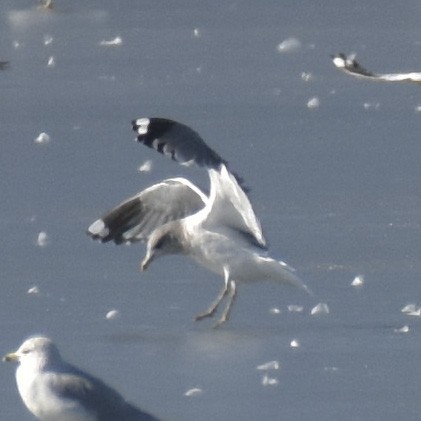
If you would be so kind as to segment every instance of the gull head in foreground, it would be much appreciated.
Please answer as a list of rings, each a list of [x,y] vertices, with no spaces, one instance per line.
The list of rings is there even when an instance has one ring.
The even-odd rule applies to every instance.
[[[34,337],[28,339],[15,351],[4,356],[3,361],[17,362],[19,364],[16,373],[17,386],[22,400],[31,413],[40,420],[47,421],[158,421],[158,419],[126,402],[121,395],[100,380],[65,362],[62,358],[56,346],[48,337]]]
[[[307,288],[291,267],[281,261],[269,257],[265,239],[263,235],[260,223],[254,212],[241,179],[228,169],[228,163],[206,144],[199,134],[186,125],[171,120],[160,118],[140,118],[132,122],[132,126],[137,135],[137,141],[186,166],[195,164],[206,169],[210,179],[210,191],[208,195],[186,178],[170,178],[151,186],[120,204],[93,223],[88,229],[88,234],[93,238],[105,242],[113,241],[117,244],[144,241],[147,245],[146,255],[141,264],[141,269],[146,270],[158,257],[171,254],[176,254],[188,256],[209,270],[224,278],[224,285],[216,299],[207,310],[196,317],[196,321],[214,315],[221,301],[228,295],[227,304],[215,326],[224,323],[228,318],[236,293],[236,283],[268,279],[291,284],[307,290]]]

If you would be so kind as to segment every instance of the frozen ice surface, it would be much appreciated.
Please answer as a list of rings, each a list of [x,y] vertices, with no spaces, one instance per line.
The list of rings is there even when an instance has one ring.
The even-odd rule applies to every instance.
[[[309,82],[314,80],[314,77],[312,73],[308,72],[302,72],[301,75],[301,79],[305,82]]]
[[[193,397],[198,396],[202,394],[203,394],[203,390],[201,388],[195,387],[188,390],[184,393],[184,396],[189,397]]]
[[[55,58],[54,56],[50,56],[47,63],[47,67],[55,67],[56,63]]]
[[[45,46],[51,45],[53,42],[53,37],[50,35],[44,35],[43,42]]]
[[[48,236],[46,232],[44,231],[43,231],[39,233],[37,237],[37,241],[36,242],[39,247],[44,247],[48,245],[50,241]]]
[[[298,51],[301,47],[301,41],[294,37],[289,37],[278,44],[277,48],[278,52],[283,53],[288,53]]]
[[[151,160],[146,160],[138,167],[138,171],[141,172],[146,172],[146,173],[151,171],[153,165]]]
[[[40,292],[40,290],[38,286],[34,286],[30,287],[27,291],[27,295],[28,294],[38,295]]]
[[[313,97],[309,99],[307,103],[307,107],[312,110],[315,109],[319,108],[320,104],[320,101],[318,97]]]
[[[51,139],[49,135],[47,133],[43,132],[41,132],[34,140],[35,143],[40,144],[45,144],[49,143]]]
[[[357,275],[351,283],[351,286],[356,287],[360,287],[364,285],[365,281],[363,276],[361,275]]]
[[[290,347],[293,348],[299,348],[301,345],[300,341],[296,339],[293,339],[290,343]]]
[[[105,317],[106,317],[107,320],[114,320],[120,318],[121,315],[119,311],[115,309],[108,311]]]
[[[397,328],[393,330],[397,333],[409,333],[410,329],[411,328],[407,325],[405,325],[400,328]]]
[[[276,307],[273,307],[269,309],[269,312],[272,314],[280,314],[281,312],[281,310],[280,309]]]
[[[313,315],[318,315],[329,314],[330,311],[328,305],[325,303],[320,303],[318,304],[312,308],[310,314]]]
[[[288,307],[287,308],[289,312],[303,312],[304,308],[302,305],[296,305],[292,304],[294,305],[288,305]]]
[[[271,377],[268,373],[266,373],[262,376],[261,383],[264,386],[276,386],[279,384],[279,380],[275,377]]]
[[[320,2],[243,1],[202,3],[185,0],[174,2],[58,1],[52,11],[37,10],[38,0],[4,0],[0,2],[0,60],[10,61],[9,68],[1,72],[1,190],[0,223],[2,247],[1,347],[5,353],[20,337],[44,332],[63,345],[67,357],[84,355],[88,358],[72,362],[103,375],[132,402],[143,402],[165,420],[337,420],[345,421],[364,420],[416,420],[421,411],[417,371],[421,341],[419,318],[400,311],[406,304],[414,304],[406,313],[419,314],[421,269],[420,214],[420,143],[421,87],[409,84],[378,84],[349,77],[333,67],[329,54],[355,52],[372,71],[420,70],[420,2],[341,1],[330,7]],[[153,270],[141,274],[137,265],[145,252],[143,245],[119,248],[90,242],[84,230],[102,212],[160,179],[179,176],[196,179],[205,190],[210,185],[203,170],[173,165],[132,141],[131,119],[157,115],[182,121],[197,130],[245,181],[271,248],[293,265],[315,296],[268,283],[245,285],[238,292],[241,298],[226,329],[216,332],[191,320],[191,315],[211,304],[207,300],[221,288],[219,278],[178,257],[165,259]],[[0,378],[1,421],[32,421],[15,392],[13,368],[3,366]],[[278,387],[263,387],[257,365],[274,359],[281,362]],[[300,40],[301,47],[290,53],[275,48],[290,36]],[[319,302],[329,303],[329,316],[309,316],[310,309]],[[42,229],[53,237],[50,247],[36,247],[37,235]],[[197,398],[183,397],[186,390],[198,386],[206,391]],[[110,41],[118,35],[124,40],[122,46],[99,46],[100,40]],[[321,99],[321,106],[312,112],[305,105],[314,95]],[[365,286],[355,290],[350,284],[359,273],[365,277]],[[122,312],[121,319],[107,321],[105,313],[114,308]],[[139,165],[153,159],[153,171],[137,173]],[[33,142],[40,132],[49,133],[50,143]],[[47,68],[48,57],[55,56],[57,66]],[[300,339],[301,348],[291,348],[291,339]],[[299,304],[300,312],[291,312],[287,304]],[[42,293],[26,294],[35,283]],[[363,103],[380,103],[380,107],[365,109]],[[44,45],[45,35],[54,37],[52,44]],[[409,325],[409,333],[393,331]],[[283,313],[268,313],[272,307]],[[315,76],[307,84],[307,73]]]
[[[256,369],[259,370],[267,371],[270,370],[277,370],[280,368],[280,364],[279,361],[275,360],[271,361],[270,361],[257,366]]]
[[[378,102],[365,102],[364,101],[363,106],[365,110],[369,110],[373,109],[374,110],[378,110],[380,107],[380,103]]]
[[[122,38],[119,36],[116,37],[110,40],[103,40],[98,43],[102,46],[112,47],[115,46],[119,46],[123,44]]]
[[[412,313],[418,310],[418,308],[415,303],[411,303],[406,305],[401,309],[402,314],[403,313],[407,313],[405,314]]]

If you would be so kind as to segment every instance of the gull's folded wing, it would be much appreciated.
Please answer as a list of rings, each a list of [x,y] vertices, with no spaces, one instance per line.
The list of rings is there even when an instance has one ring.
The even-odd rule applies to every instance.
[[[105,421],[159,421],[157,418],[135,407],[126,401],[120,394],[100,380],[72,366],[72,372],[45,374],[46,378],[51,389],[52,395],[56,394],[63,398],[76,401],[82,405],[84,409],[91,412],[98,420]]]

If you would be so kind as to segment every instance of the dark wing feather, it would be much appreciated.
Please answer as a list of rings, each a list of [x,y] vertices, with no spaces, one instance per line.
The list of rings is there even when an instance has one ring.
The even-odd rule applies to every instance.
[[[333,61],[336,66],[335,60],[342,60],[341,67],[343,70],[353,74],[368,77],[374,77],[378,76],[373,72],[369,71],[359,64],[353,56],[347,56],[343,53],[339,53],[339,54],[331,56]]]
[[[163,154],[169,156],[174,160],[184,165],[189,165],[194,163],[199,166],[217,169],[222,164],[227,164],[221,157],[204,142],[200,135],[189,127],[185,125],[172,120],[161,118],[142,118],[131,121],[133,129],[137,134],[137,141],[144,144],[149,147],[154,149]]]
[[[170,119],[158,118],[139,118],[132,121],[132,126],[137,135],[137,141],[184,165],[190,165],[195,164],[202,167],[217,169],[223,164],[228,168],[228,163],[221,156],[208,146],[199,134],[188,126]],[[232,173],[235,177],[238,183],[245,192],[249,191],[242,178],[235,173]]]
[[[113,241],[117,244],[139,241],[146,241],[152,232],[160,226],[168,222],[186,217],[195,213],[204,207],[206,197],[200,190],[187,180],[182,178],[175,178],[166,180],[150,187],[120,204],[92,224],[88,229],[88,235],[103,242]]]

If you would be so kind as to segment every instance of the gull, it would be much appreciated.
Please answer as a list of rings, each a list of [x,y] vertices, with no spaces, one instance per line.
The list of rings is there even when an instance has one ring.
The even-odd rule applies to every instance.
[[[369,71],[360,65],[355,59],[355,53],[347,56],[342,53],[331,56],[334,66],[350,75],[360,78],[377,81],[396,82],[412,82],[420,84],[421,82],[421,72],[398,73],[380,74]]]
[[[146,270],[152,262],[162,255],[176,254],[188,256],[204,267],[224,278],[224,284],[216,299],[207,310],[196,316],[196,320],[213,316],[222,300],[227,296],[227,303],[215,327],[227,322],[236,294],[236,283],[267,279],[291,284],[307,290],[306,286],[287,264],[269,257],[266,243],[260,223],[254,212],[240,178],[228,170],[228,163],[206,144],[199,134],[189,127],[176,121],[162,118],[140,118],[131,122],[138,141],[186,166],[195,165],[206,168],[210,179],[210,191],[208,195],[186,178],[170,178],[151,186],[120,204],[90,225],[87,233],[93,238],[105,242],[113,241],[117,244],[143,241],[147,243],[146,255],[141,264],[141,270]]]
[[[24,341],[17,351],[8,354],[3,357],[3,361],[19,362],[16,372],[16,378],[18,390],[23,401],[29,411],[40,420],[47,421],[159,421],[155,417],[144,412],[125,401],[121,395],[101,381],[64,361],[54,343],[48,337],[33,337]]]

